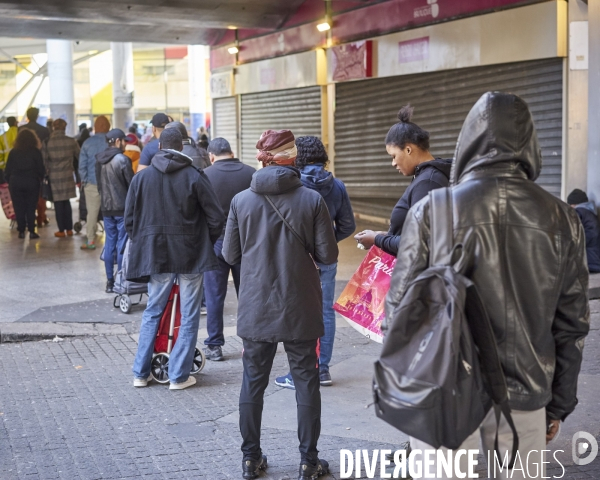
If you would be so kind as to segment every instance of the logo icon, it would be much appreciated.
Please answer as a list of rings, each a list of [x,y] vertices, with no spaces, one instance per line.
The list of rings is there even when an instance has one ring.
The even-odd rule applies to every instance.
[[[582,466],[590,464],[598,456],[598,444],[595,438],[591,434],[581,431],[573,434],[572,445],[572,456],[575,464]]]

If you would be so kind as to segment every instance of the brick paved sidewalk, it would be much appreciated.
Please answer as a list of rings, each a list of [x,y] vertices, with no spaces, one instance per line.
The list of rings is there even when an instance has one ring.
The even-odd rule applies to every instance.
[[[136,344],[129,335],[79,339],[60,342],[38,342],[0,345],[0,462],[0,480],[35,479],[205,479],[216,480],[241,478],[240,434],[237,425],[219,420],[236,412],[241,378],[241,343],[238,337],[229,337],[225,348],[226,362],[209,362],[198,378],[198,385],[183,391],[169,391],[166,386],[155,384],[148,388],[133,389],[131,369]],[[270,464],[266,479],[296,479],[299,458],[296,432],[288,425],[283,428],[263,427],[263,447]],[[334,478],[340,478],[339,449],[394,449],[395,445],[355,438],[334,436],[324,429],[319,444],[322,457],[330,461]],[[359,356],[375,357],[380,346],[368,342],[351,328],[339,328],[336,337],[335,363]],[[599,330],[595,329],[588,341],[583,373],[594,379],[598,373]],[[566,479],[600,478],[600,466],[597,460],[587,467],[567,467]],[[287,371],[285,355],[278,352],[271,377]],[[281,390],[270,382],[266,395],[273,395]],[[598,411],[589,418],[597,431]],[[292,392],[280,392],[290,396],[290,408],[294,408]],[[561,469],[553,469],[548,475],[561,475]],[[364,416],[374,416],[373,409],[364,410]],[[584,405],[591,400],[581,399]]]

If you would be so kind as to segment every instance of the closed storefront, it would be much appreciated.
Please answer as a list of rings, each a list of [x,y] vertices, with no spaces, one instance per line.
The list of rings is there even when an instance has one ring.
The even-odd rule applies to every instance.
[[[213,101],[213,119],[212,138],[221,137],[228,140],[233,150],[235,155],[239,155],[238,136],[238,115],[237,96],[229,96],[231,97],[218,98]]]
[[[243,162],[256,167],[256,150],[255,146],[262,133],[268,129],[278,130],[285,129],[291,130],[295,136],[311,135],[321,137],[321,103],[322,87],[319,86],[245,94],[241,96],[241,158]]]
[[[401,106],[410,103],[415,109],[413,121],[430,132],[432,154],[436,157],[451,158],[464,120],[471,107],[484,92],[495,90],[514,93],[526,100],[532,112],[543,155],[543,168],[538,183],[552,194],[560,196],[561,191],[563,116],[563,58],[545,59],[399,76],[343,83],[336,85],[335,134],[335,174],[347,185],[355,212],[388,219],[393,206],[412,180],[395,171],[385,150],[385,136],[391,125],[397,122],[396,115]]]

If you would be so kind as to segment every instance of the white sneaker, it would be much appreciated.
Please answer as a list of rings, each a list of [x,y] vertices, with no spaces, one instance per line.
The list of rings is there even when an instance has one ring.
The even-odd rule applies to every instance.
[[[135,387],[146,387],[148,383],[152,379],[151,375],[146,378],[147,379],[134,378],[133,385]]]
[[[196,378],[190,375],[186,381],[179,383],[175,383],[171,382],[170,385],[169,389],[172,390],[181,390],[189,387],[195,384],[196,384]]]

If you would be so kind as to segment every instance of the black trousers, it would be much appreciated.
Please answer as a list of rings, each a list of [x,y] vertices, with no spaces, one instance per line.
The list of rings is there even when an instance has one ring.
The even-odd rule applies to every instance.
[[[317,347],[317,339],[304,342],[284,342],[284,347],[287,354],[296,394],[299,447],[301,458],[315,464],[318,457],[317,443],[320,435],[321,425],[321,405]],[[269,382],[269,377],[278,343],[260,342],[243,339],[243,377],[239,403],[240,417],[240,429],[243,440],[241,449],[244,457],[257,459],[261,456],[260,439],[264,392]]]
[[[58,201],[54,202],[55,212],[58,229],[58,231],[62,232],[66,230],[72,230],[73,228],[72,208],[69,200],[62,201]]]
[[[31,232],[35,232],[36,219],[35,214],[41,184],[40,181],[34,178],[20,177],[12,177],[9,187],[17,222],[17,228],[19,232],[23,232],[27,229]]]

